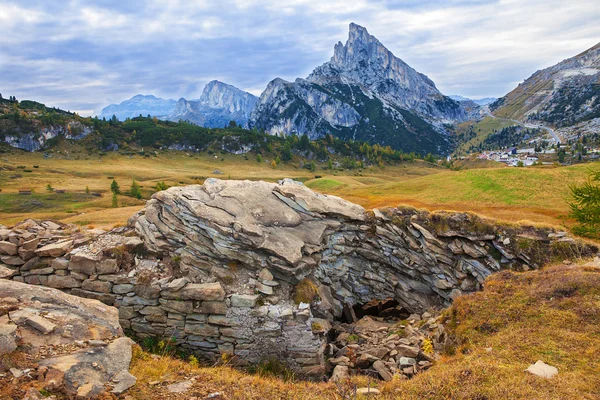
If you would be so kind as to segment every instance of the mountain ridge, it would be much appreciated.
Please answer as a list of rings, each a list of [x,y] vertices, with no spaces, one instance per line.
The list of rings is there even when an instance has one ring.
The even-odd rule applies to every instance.
[[[329,61],[315,68],[307,78],[299,78],[292,82],[277,78],[271,81],[261,96],[250,118],[250,126],[274,134],[306,134],[312,139],[330,134],[345,139],[363,140],[408,151],[447,153],[450,147],[449,135],[444,125],[467,119],[469,114],[461,104],[443,95],[426,75],[418,72],[396,56],[362,26],[351,23],[346,44],[339,42],[334,46],[334,54]]]
[[[555,127],[561,127],[570,126],[596,118],[600,118],[600,42],[594,46],[576,55],[544,69],[537,71],[510,92],[489,106],[494,115],[506,118],[517,119],[524,122],[536,122],[545,123]]]
[[[206,84],[199,99],[195,100],[188,100],[182,97],[178,100],[160,98],[153,95],[146,95],[138,94],[118,104],[112,104],[102,109],[100,117],[110,119],[114,115],[120,120],[148,115],[162,119],[176,122],[181,120],[212,128],[221,128],[232,120],[241,126],[246,126],[248,118],[257,100],[256,96],[230,85],[217,80],[213,80]]]

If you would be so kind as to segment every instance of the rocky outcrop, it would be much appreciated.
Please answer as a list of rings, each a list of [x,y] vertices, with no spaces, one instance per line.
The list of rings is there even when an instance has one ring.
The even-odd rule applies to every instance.
[[[331,302],[328,312],[337,317],[341,316],[344,303],[359,304],[375,299],[392,298],[411,311],[423,311],[430,307],[448,305],[452,299],[462,293],[477,290],[488,275],[503,268],[529,268],[534,263],[514,245],[516,233],[469,219],[474,217],[464,214],[448,215],[438,236],[423,225],[431,223],[414,211],[388,210],[367,213],[361,207],[336,197],[317,194],[296,181],[285,180],[277,184],[258,182],[208,179],[204,185],[170,189],[156,194],[144,211],[133,218],[131,222],[150,250],[159,254],[168,254],[179,259],[179,267],[182,273],[198,281],[212,279],[214,266],[235,263],[250,272],[268,268],[277,279],[293,285],[308,277],[321,284]],[[548,246],[548,237],[539,240]],[[474,228],[470,222],[480,225]]]
[[[4,141],[11,146],[17,148],[31,152],[38,151],[43,148],[48,140],[61,136],[67,139],[79,140],[85,137],[94,130],[90,127],[86,126],[79,122],[75,121],[69,123],[64,126],[59,125],[53,126],[41,127],[32,131],[22,131],[4,136]]]
[[[181,347],[212,362],[224,356],[236,363],[255,363],[275,357],[304,374],[322,375],[332,363],[326,363],[324,355],[332,357],[345,346],[364,346],[353,349],[371,355],[360,362],[370,369],[402,373],[408,376],[430,366],[422,346],[428,338],[433,346],[444,344],[438,321],[424,315],[431,308],[444,307],[461,294],[478,290],[487,276],[504,268],[523,270],[537,267],[554,255],[562,259],[589,254],[598,250],[555,230],[494,225],[468,214],[448,213],[431,214],[403,208],[369,211],[342,199],[313,192],[301,184],[287,179],[277,183],[207,179],[203,185],[176,187],[156,193],[143,210],[131,218],[128,227],[118,228],[81,244],[75,237],[33,243],[24,226],[0,231],[4,240],[2,260],[14,262],[0,271],[8,279],[57,288],[80,297],[96,299],[119,308],[119,323],[138,337],[153,336],[171,338]],[[54,254],[72,241],[62,256],[36,256],[46,261],[43,267],[16,256],[26,246],[36,254]],[[388,352],[373,350],[371,344],[383,341],[378,330],[385,327],[388,333],[402,330],[407,336],[389,339]],[[426,319],[421,327],[394,327],[385,321],[405,319],[416,312]],[[366,317],[382,323],[372,334],[356,330]],[[352,334],[365,336],[365,343],[343,343]],[[327,344],[334,328],[337,350]],[[356,368],[355,361],[336,366]],[[353,326],[339,325],[340,320]]]
[[[270,82],[262,94],[250,120],[250,126],[276,134],[306,134],[313,139],[330,134],[346,139],[364,140],[401,149],[407,151],[444,153],[450,148],[443,125],[467,119],[469,114],[459,103],[441,94],[430,79],[412,68],[395,56],[364,28],[351,23],[348,41],[344,45],[340,42],[335,47],[333,56],[330,61],[318,67],[305,79],[298,79],[292,83],[278,78]]]
[[[0,357],[9,356],[15,351],[27,354],[26,358],[32,361],[31,368],[24,370],[11,368],[11,376],[26,379],[36,378],[38,387],[55,392],[61,392],[71,397],[90,398],[104,391],[111,384],[115,393],[121,393],[133,385],[136,379],[128,373],[132,352],[132,341],[124,337],[119,321],[119,314],[117,310],[98,301],[73,296],[54,289],[5,280],[0,281]]]

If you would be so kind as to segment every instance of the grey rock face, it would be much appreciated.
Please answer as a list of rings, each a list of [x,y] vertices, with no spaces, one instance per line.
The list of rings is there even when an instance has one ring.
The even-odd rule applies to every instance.
[[[21,132],[17,135],[8,135],[4,137],[4,141],[11,146],[17,148],[19,148],[31,152],[41,150],[48,140],[55,138],[59,136],[63,136],[68,139],[82,139],[93,131],[93,129],[78,122],[71,122],[65,126],[50,126],[34,131]]]
[[[214,80],[207,84],[199,100],[188,100],[181,98],[177,103],[173,111],[165,119],[175,121],[184,120],[202,126],[213,128],[221,128],[227,125],[233,120],[240,126],[246,127],[250,115],[257,101],[257,97],[249,93],[243,91],[233,86]]]
[[[442,124],[465,120],[468,116],[464,108],[457,102],[441,94],[430,79],[419,73],[395,56],[364,28],[351,23],[348,41],[344,45],[340,42],[335,47],[333,56],[330,61],[318,67],[305,79],[298,79],[293,83],[278,79],[272,80],[262,94],[250,119],[250,126],[265,130],[273,134],[306,134],[313,139],[330,133],[342,138],[361,139],[410,151],[443,153],[449,148]]]

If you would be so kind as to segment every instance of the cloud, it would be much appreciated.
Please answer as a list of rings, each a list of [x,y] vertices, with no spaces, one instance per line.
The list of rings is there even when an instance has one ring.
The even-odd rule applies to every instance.
[[[310,0],[290,0],[284,3],[273,0],[175,0],[167,2],[156,0],[112,0],[53,2],[38,0],[0,0],[0,25],[7,34],[0,35],[0,92],[23,99],[28,98],[87,114],[99,113],[103,106],[141,93],[170,98],[198,98],[204,84],[213,79],[221,80],[257,94],[276,76],[290,80],[308,75],[312,69],[331,58],[334,43],[345,41],[349,22],[353,21],[364,26],[386,46],[415,69],[428,75],[444,93],[478,97],[503,95],[538,69],[552,65],[595,45],[600,35],[600,10],[595,0],[582,0],[568,3],[561,0],[454,0],[448,1],[418,0],[333,0],[325,2]]]

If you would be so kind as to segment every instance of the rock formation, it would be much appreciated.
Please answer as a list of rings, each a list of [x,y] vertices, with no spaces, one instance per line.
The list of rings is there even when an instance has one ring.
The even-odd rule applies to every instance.
[[[62,228],[63,236],[46,239],[44,224],[31,220],[10,230],[0,229],[0,260],[5,263],[0,273],[8,279],[56,288],[80,297],[96,299],[118,308],[120,325],[139,337],[152,336],[171,338],[182,348],[212,362],[224,355],[242,365],[276,357],[301,373],[321,375],[330,366],[369,366],[385,379],[386,372],[399,372],[408,376],[428,367],[432,357],[423,347],[427,339],[434,351],[445,343],[444,331],[428,310],[446,306],[458,295],[478,290],[487,276],[502,269],[526,270],[537,267],[554,256],[562,259],[595,253],[598,248],[575,241],[564,233],[548,229],[494,225],[470,214],[450,213],[431,214],[403,208],[369,211],[342,199],[313,192],[298,182],[286,180],[276,183],[207,179],[204,184],[173,188],[156,193],[143,210],[131,218],[128,225],[88,240]],[[414,320],[424,318],[425,324],[418,326],[376,325],[393,318]],[[347,357],[348,348],[358,357],[352,364],[325,362],[324,354],[332,358]],[[360,347],[347,341],[353,334],[367,339]],[[384,341],[379,336],[384,330],[391,335],[384,347],[370,345]],[[392,337],[397,330],[403,330],[403,337]]]

